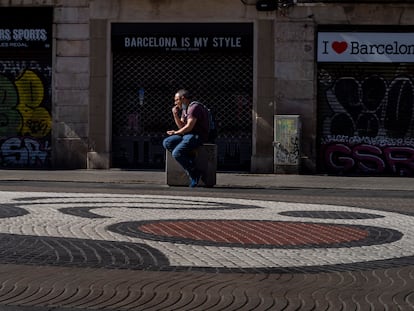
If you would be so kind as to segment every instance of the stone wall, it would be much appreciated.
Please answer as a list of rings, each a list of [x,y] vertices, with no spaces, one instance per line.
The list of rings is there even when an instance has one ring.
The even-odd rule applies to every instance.
[[[89,1],[74,0],[76,1],[54,1],[55,43],[56,48],[54,78],[54,101],[53,118],[54,122],[52,146],[53,150],[52,158],[54,167],[61,168],[85,168],[89,139],[89,101],[90,79],[90,34]]]
[[[414,25],[414,5],[400,3],[402,4],[314,4],[310,5],[302,4],[289,9],[275,16],[275,104],[275,114],[297,114],[301,116],[302,124],[302,140],[301,147],[302,167],[300,171],[314,173],[316,168],[317,118],[317,105],[315,43],[316,30],[318,25],[376,25],[380,26],[393,25]]]
[[[109,22],[134,22],[151,21],[155,22],[216,21],[255,21],[256,53],[254,79],[252,172],[273,173],[273,114],[296,114],[301,116],[303,133],[301,148],[304,171],[314,172],[316,160],[316,137],[317,131],[316,90],[315,35],[317,25],[332,24],[355,25],[414,25],[414,7],[410,4],[301,4],[282,11],[258,12],[254,5],[255,1],[246,0],[247,6],[236,0],[230,1],[214,0],[202,1],[186,0],[161,0],[0,0],[0,6],[54,6],[55,45],[53,87],[53,134],[52,142],[54,167],[69,168],[110,168],[110,120],[110,67]]]

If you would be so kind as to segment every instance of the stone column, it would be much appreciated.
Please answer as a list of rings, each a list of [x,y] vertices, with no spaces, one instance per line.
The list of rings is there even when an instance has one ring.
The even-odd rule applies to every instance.
[[[89,77],[89,10],[87,1],[72,1],[55,8],[54,12],[55,28],[55,39],[56,55],[54,64],[54,89],[52,115],[53,119],[52,142],[52,155],[53,167],[70,169],[86,167],[86,157],[88,146]]]
[[[257,65],[257,82],[253,105],[253,138],[252,147],[251,170],[254,173],[273,173],[273,126],[274,104],[274,20],[258,20],[256,32],[257,40],[256,55]]]

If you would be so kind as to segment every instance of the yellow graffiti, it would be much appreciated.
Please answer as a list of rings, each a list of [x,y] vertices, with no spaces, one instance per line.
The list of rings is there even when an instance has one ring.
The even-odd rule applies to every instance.
[[[21,134],[37,138],[45,137],[50,132],[52,124],[51,117],[48,111],[44,107],[39,107],[43,101],[44,97],[44,86],[41,80],[36,73],[30,70],[25,70],[17,79],[15,82],[19,96],[19,103],[17,107],[23,118],[23,125]]]
[[[26,70],[16,79],[15,84],[18,90],[19,96],[19,104],[22,105],[33,108],[38,106],[42,103],[44,96],[44,87],[42,82],[38,76],[32,70]]]

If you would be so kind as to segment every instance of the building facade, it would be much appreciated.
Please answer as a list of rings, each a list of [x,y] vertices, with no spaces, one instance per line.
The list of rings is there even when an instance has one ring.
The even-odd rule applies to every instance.
[[[162,169],[165,164],[165,156],[161,146],[165,131],[173,126],[171,116],[172,98],[178,88],[189,88],[197,98],[214,111],[218,125],[218,169],[259,173],[313,173],[410,176],[414,173],[414,24],[414,5],[407,1],[330,1],[184,0],[0,0],[0,86],[3,92],[3,100],[0,104],[0,166],[30,168],[101,168]]]

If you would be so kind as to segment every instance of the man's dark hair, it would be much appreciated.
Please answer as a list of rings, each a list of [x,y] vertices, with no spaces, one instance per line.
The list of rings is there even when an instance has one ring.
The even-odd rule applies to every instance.
[[[187,99],[191,99],[192,97],[191,93],[187,90],[185,89],[181,89],[176,92],[180,97],[183,97]]]

